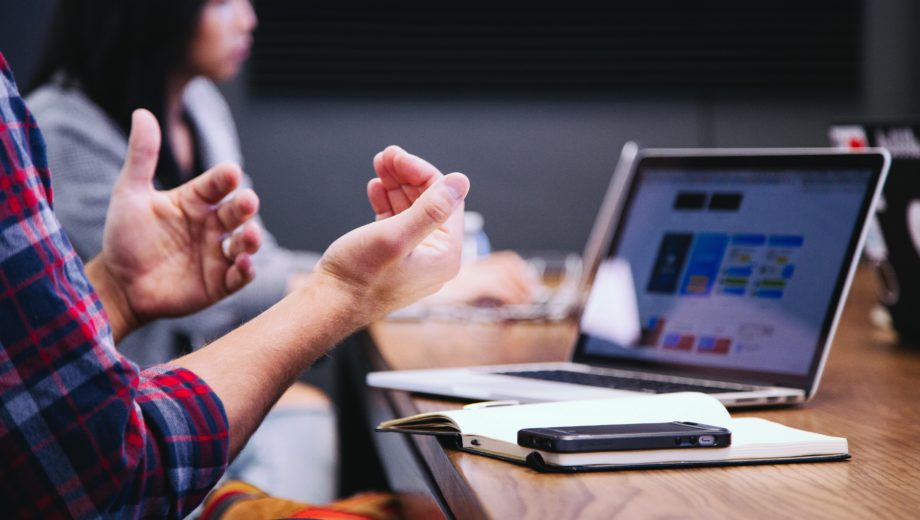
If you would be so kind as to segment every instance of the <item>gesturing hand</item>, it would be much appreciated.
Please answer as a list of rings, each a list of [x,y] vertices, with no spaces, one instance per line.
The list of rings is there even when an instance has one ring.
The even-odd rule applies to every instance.
[[[443,176],[436,167],[392,145],[374,159],[378,177],[368,184],[368,196],[378,221],[352,231],[335,241],[326,251],[313,273],[335,281],[350,294],[364,316],[362,321],[370,321],[438,290],[443,283],[455,276],[459,268],[463,231],[463,201],[469,189],[469,180],[459,172]]]
[[[145,110],[136,110],[133,115],[127,156],[120,176],[113,189],[103,237],[103,251],[87,267],[87,271],[97,273],[91,278],[102,296],[117,338],[141,323],[159,317],[183,315],[201,309],[238,290],[253,278],[254,271],[250,255],[256,252],[261,242],[261,233],[256,223],[248,222],[258,210],[258,198],[251,189],[241,190],[228,200],[223,200],[239,186],[242,174],[238,166],[230,164],[220,165],[171,191],[157,191],[153,184],[160,143],[159,127],[154,116]]]
[[[462,267],[457,276],[450,280],[435,294],[424,300],[429,304],[474,304],[481,300],[493,300],[501,304],[518,304],[531,302],[538,283],[531,268],[515,253],[507,251],[494,254],[483,260]],[[374,164],[378,177],[368,183],[368,198],[379,220],[400,213],[410,207],[426,189],[442,177],[437,168],[423,160],[406,152],[397,146],[390,146],[375,157]]]

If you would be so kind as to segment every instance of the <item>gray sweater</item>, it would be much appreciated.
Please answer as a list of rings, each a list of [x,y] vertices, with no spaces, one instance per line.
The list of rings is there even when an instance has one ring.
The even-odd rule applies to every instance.
[[[104,112],[77,89],[65,89],[53,84],[38,89],[27,98],[27,103],[37,120],[47,144],[49,165],[52,173],[54,210],[79,255],[87,262],[101,251],[104,224],[112,187],[119,174],[127,149],[127,137]],[[161,320],[141,328],[124,339],[118,346],[123,353],[143,367],[175,358],[175,339],[178,334],[188,336],[196,348],[216,338],[261,312],[283,296],[289,276],[295,272],[310,270],[319,258],[317,254],[293,251],[280,247],[272,235],[263,228],[263,245],[254,258],[257,274],[255,280],[242,290],[209,308],[185,318]],[[185,106],[197,130],[201,162],[207,169],[225,160],[243,164],[234,122],[226,103],[214,84],[200,77],[189,84],[183,96]],[[251,185],[251,180],[245,176],[244,185]]]

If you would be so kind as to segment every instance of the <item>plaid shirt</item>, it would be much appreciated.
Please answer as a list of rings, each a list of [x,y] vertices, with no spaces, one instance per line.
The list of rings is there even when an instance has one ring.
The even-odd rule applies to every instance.
[[[100,300],[84,274],[84,267],[52,212],[51,188],[43,137],[18,93],[10,69],[0,53],[0,517],[59,518],[181,517],[192,510],[221,476],[227,463],[228,422],[218,396],[192,372],[167,365],[143,371],[116,352],[108,320]]]

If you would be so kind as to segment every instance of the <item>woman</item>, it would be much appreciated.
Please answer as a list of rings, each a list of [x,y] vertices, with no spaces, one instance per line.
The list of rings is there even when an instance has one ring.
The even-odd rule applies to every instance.
[[[211,80],[229,79],[237,72],[250,44],[255,17],[247,1],[163,0],[79,0],[59,2],[44,55],[40,63],[29,98],[50,148],[49,162],[55,170],[56,210],[79,255],[89,259],[99,252],[109,195],[127,146],[126,136],[132,109],[146,107],[161,121],[163,139],[155,178],[159,188],[172,188],[218,162],[243,162],[230,112]],[[215,337],[267,308],[283,294],[291,274],[311,268],[317,256],[280,249],[269,233],[265,233],[267,250],[256,263],[259,283],[233,298],[184,320],[157,323],[134,334],[119,345],[120,350],[142,365],[157,364]]]
[[[55,210],[80,256],[88,259],[99,253],[110,192],[123,162],[132,110],[141,107],[151,110],[161,123],[162,141],[155,178],[159,188],[172,188],[221,161],[243,163],[234,124],[228,108],[214,84],[234,77],[247,57],[257,20],[249,0],[63,0],[58,4],[43,57],[31,86],[28,101],[48,143],[49,163],[54,172]],[[299,389],[284,398],[228,472],[230,476],[249,481],[274,494],[314,502],[326,502],[334,495],[335,453],[334,417],[328,401],[317,390]],[[221,335],[267,308],[297,282],[299,273],[309,271],[319,255],[281,248],[267,230],[263,230],[263,246],[254,259],[257,278],[245,289],[209,309],[184,319],[158,321],[122,340],[119,349],[143,366],[166,361]],[[531,299],[532,283],[519,257],[505,253],[468,269],[433,301],[495,300],[506,303],[519,303]],[[300,442],[305,428],[310,430],[311,443]],[[299,477],[286,478],[282,465]],[[304,484],[300,489],[287,488],[292,482]],[[268,434],[275,423],[280,433]],[[273,435],[292,437],[288,443]],[[278,458],[276,465],[264,463]]]

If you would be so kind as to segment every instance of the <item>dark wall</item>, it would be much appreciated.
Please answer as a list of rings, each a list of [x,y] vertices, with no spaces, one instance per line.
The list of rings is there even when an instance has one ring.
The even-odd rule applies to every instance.
[[[445,171],[462,171],[470,176],[473,186],[467,207],[484,213],[487,231],[496,247],[526,250],[554,249],[581,251],[622,144],[631,138],[649,146],[824,146],[827,121],[836,116],[861,112],[858,103],[832,102],[748,104],[673,99],[581,100],[575,99],[430,101],[328,98],[300,100],[251,100],[237,103],[248,170],[253,173],[266,203],[263,212],[269,228],[278,232],[284,242],[318,249],[348,229],[366,222],[371,216],[364,199],[364,186],[373,173],[370,162],[375,152],[394,142],[429,159]]]
[[[608,96],[542,95],[523,98],[506,95],[435,97],[324,95],[301,97],[252,96],[244,76],[223,87],[237,118],[247,164],[263,200],[262,213],[268,227],[286,246],[320,250],[340,234],[371,219],[364,193],[366,181],[372,176],[371,158],[383,147],[394,142],[425,157],[445,171],[464,171],[474,182],[468,207],[485,214],[487,230],[495,246],[526,251],[581,250],[622,143],[632,138],[647,146],[825,146],[827,122],[844,116],[920,114],[920,41],[916,30],[920,5],[910,0],[873,0],[865,2],[863,88],[858,95],[775,99],[668,94]],[[0,45],[23,83],[34,59],[37,39],[50,0],[33,0],[2,8]]]
[[[0,49],[13,69],[18,84],[23,88],[31,75],[39,53],[47,20],[50,16],[55,0],[30,0],[26,1],[6,1],[0,8]]]

